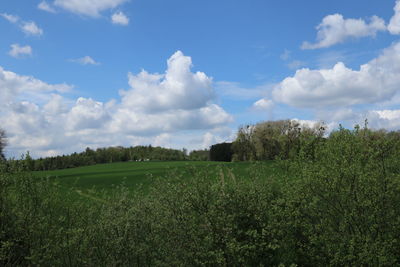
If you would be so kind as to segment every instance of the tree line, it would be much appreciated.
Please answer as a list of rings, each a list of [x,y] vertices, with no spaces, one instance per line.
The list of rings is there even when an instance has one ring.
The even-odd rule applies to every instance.
[[[137,161],[175,161],[190,160],[203,161],[208,160],[209,154],[209,150],[194,150],[189,153],[188,154],[186,149],[179,150],[160,147],[154,147],[150,145],[146,146],[124,147],[119,146],[117,147],[99,148],[95,150],[88,147],[85,151],[78,153],[74,153],[67,155],[49,157],[33,159],[28,151],[21,160],[10,159],[5,162],[11,168],[18,166],[23,169],[29,171],[37,171],[52,170],[78,167],[98,164],[118,162]],[[6,140],[4,131],[0,131],[0,160],[5,161],[4,153],[4,148],[6,144]]]
[[[210,160],[217,161],[255,161],[272,160],[277,158],[282,159],[287,159],[292,158],[299,153],[302,147],[307,143],[312,154],[312,143],[322,139],[323,141],[326,128],[323,123],[317,123],[312,126],[306,124],[302,124],[298,121],[294,120],[280,120],[278,121],[268,121],[262,122],[252,125],[248,125],[240,127],[236,135],[236,139],[231,143],[222,143],[211,146],[210,151]],[[313,140],[310,145],[310,140]]]

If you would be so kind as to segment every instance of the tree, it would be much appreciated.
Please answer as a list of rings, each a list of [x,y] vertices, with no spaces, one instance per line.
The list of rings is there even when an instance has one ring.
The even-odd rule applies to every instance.
[[[219,143],[221,144],[216,144],[211,146],[210,151],[210,160],[213,161],[223,161],[230,162],[232,159],[232,143]]]
[[[5,131],[1,129],[0,130],[0,160],[5,160],[4,149],[6,145],[6,138]]]
[[[238,161],[259,160],[272,160],[278,157],[284,159],[288,159],[294,156],[299,152],[300,148],[306,140],[311,154],[313,150],[312,143],[308,142],[311,139],[320,139],[323,137],[325,129],[323,123],[316,123],[315,125],[309,126],[308,125],[295,120],[280,120],[278,121],[271,121],[261,122],[254,125],[249,125],[239,128],[236,139],[233,143],[233,159]]]
[[[254,129],[254,125],[247,125],[247,126],[239,128],[236,140],[233,142],[232,146],[232,150],[234,153],[234,158],[233,156],[234,161],[242,161],[255,160],[256,156],[256,154],[253,141],[252,141]]]

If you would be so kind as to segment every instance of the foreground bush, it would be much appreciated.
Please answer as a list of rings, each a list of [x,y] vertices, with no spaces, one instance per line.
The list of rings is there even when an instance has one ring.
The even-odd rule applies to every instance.
[[[350,265],[400,265],[400,185],[399,138],[395,135],[356,129],[352,131],[341,129],[326,139],[309,139],[295,160],[279,162],[285,167],[273,176],[265,174],[269,172],[262,163],[255,164],[245,177],[239,177],[227,169],[221,169],[217,174],[194,168],[190,177],[181,177],[180,173],[170,174],[171,178],[158,180],[148,195],[134,195],[122,186],[114,190],[112,195],[80,196],[71,190],[67,193],[51,181],[30,178],[28,174],[1,174],[0,182],[0,265],[91,266],[197,266],[201,265],[242,266],[271,266],[296,264],[301,266]]]

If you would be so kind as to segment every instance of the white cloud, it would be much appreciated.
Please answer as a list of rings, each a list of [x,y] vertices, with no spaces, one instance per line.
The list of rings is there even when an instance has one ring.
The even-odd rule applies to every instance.
[[[93,17],[98,17],[102,11],[114,8],[128,1],[126,0],[55,0],[54,5],[62,8],[71,12],[82,15]]]
[[[352,38],[371,37],[375,37],[378,31],[386,31],[386,26],[384,20],[376,16],[371,17],[370,22],[368,23],[361,19],[344,19],[341,14],[332,14],[334,15],[329,15],[323,18],[322,22],[316,27],[317,31],[317,42],[313,44],[306,42],[303,43],[301,49],[312,49],[325,48],[340,43],[342,43],[348,39]]]
[[[254,110],[261,111],[266,111],[264,110],[270,111],[274,106],[274,104],[272,100],[263,98],[255,102],[252,107]]]
[[[37,7],[38,7],[38,9],[51,13],[56,13],[56,10],[45,1],[43,1],[39,3]]]
[[[89,56],[84,56],[84,57],[76,59],[69,60],[72,62],[78,63],[82,65],[99,65],[100,63],[95,61],[94,59]]]
[[[373,110],[368,113],[367,116],[369,124],[369,126],[378,129],[396,130],[400,129],[400,110]]]
[[[395,13],[391,19],[388,26],[388,29],[391,34],[400,34],[400,0],[397,0],[394,9]]]
[[[46,94],[54,92],[64,93],[70,91],[72,88],[72,86],[65,84],[59,84],[51,85],[44,82],[40,80],[36,79],[31,76],[27,76],[19,75],[13,72],[4,70],[1,66],[0,69],[0,111],[8,105],[17,98],[21,101],[31,98],[27,96],[35,95],[39,96],[42,94]]]
[[[129,73],[128,77],[131,90],[121,92],[123,106],[136,110],[142,110],[148,112],[157,112],[174,109],[188,110],[197,109],[206,106],[208,102],[214,98],[214,92],[212,86],[212,79],[202,72],[191,73],[192,62],[190,57],[184,56],[181,51],[177,51],[167,60],[168,67],[165,74],[151,74],[143,70],[143,71],[136,75]]]
[[[106,122],[111,118],[107,111],[104,104],[100,102],[95,101],[91,99],[87,99],[80,97],[76,102],[76,104],[72,107],[67,116],[66,126],[67,130],[93,129],[101,128],[105,122]]]
[[[30,35],[39,36],[43,34],[43,30],[37,26],[35,22],[31,21],[29,22],[23,22],[20,27],[26,34]]]
[[[191,59],[180,52],[176,52],[168,61],[168,67],[165,74],[151,74],[144,71],[137,75],[129,74],[129,82],[131,88],[123,92],[120,100],[113,100],[105,103],[89,98],[78,98],[75,102],[61,95],[67,85],[51,85],[31,77],[23,76],[1,69],[0,77],[0,125],[6,130],[9,137],[8,155],[17,156],[29,149],[34,156],[43,156],[81,151],[88,146],[93,148],[100,147],[121,145],[126,146],[144,144],[162,144],[169,147],[194,149],[203,146],[203,134],[208,131],[218,138],[224,138],[227,131],[215,131],[232,122],[232,117],[219,106],[212,102],[214,94],[211,79],[201,72],[190,72]],[[193,137],[198,139],[197,143],[192,142]],[[184,134],[189,131],[191,136]],[[144,102],[139,102],[136,98]]]
[[[353,111],[353,110],[347,108],[345,109],[341,109],[334,111],[330,114],[328,112],[324,112],[325,121],[330,121],[329,126],[329,131],[337,129],[338,125],[341,124],[347,127],[351,128],[357,125],[364,126],[366,118],[368,122],[368,127],[374,129],[380,129],[393,130],[395,131],[400,129],[400,109],[386,109],[382,110],[378,109]]]
[[[123,25],[125,26],[129,24],[129,18],[122,12],[117,12],[113,14],[111,18],[112,19],[112,23],[115,24]]]
[[[11,14],[3,13],[1,14],[0,15],[11,23],[15,23],[14,24],[18,22],[19,21],[19,17]]]
[[[155,135],[162,132],[175,132],[183,130],[197,130],[208,129],[226,124],[232,121],[231,116],[225,112],[222,108],[217,105],[213,104],[194,110],[186,110],[178,109],[165,111],[157,113],[149,113],[134,111],[128,108],[121,106],[116,109],[112,114],[112,120],[110,126],[111,131],[118,133],[124,132],[123,133],[142,136]]]
[[[13,57],[18,58],[25,55],[31,55],[32,53],[32,49],[29,45],[23,46],[18,45],[20,44],[12,44],[11,46],[11,50],[9,51],[9,55]]]
[[[400,41],[384,50],[380,56],[361,66],[359,70],[352,70],[340,62],[330,69],[311,70],[306,68],[298,70],[293,77],[289,77],[285,79],[274,88],[273,95],[275,101],[287,104],[291,106],[307,108],[318,108],[330,106],[350,106],[360,104],[370,104],[377,103],[389,100],[400,90]]]
[[[3,17],[11,23],[16,24],[19,26],[22,31],[28,35],[34,35],[39,36],[43,34],[43,30],[37,26],[35,22],[31,21],[27,22],[28,21],[21,21],[20,23],[20,19],[18,16],[4,13],[0,14]]]

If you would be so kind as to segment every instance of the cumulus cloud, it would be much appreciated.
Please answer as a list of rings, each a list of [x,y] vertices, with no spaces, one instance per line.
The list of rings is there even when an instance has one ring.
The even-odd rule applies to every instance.
[[[64,93],[70,91],[72,88],[72,86],[65,84],[55,84],[53,85],[49,84],[30,76],[19,75],[13,72],[4,70],[1,66],[0,68],[0,111],[8,105],[14,100],[18,97],[18,100],[28,99],[27,95],[28,96],[35,95],[40,97],[43,94],[54,93],[52,92]]]
[[[142,110],[146,112],[157,112],[175,109],[188,110],[197,109],[206,106],[208,102],[212,100],[214,96],[212,84],[212,79],[202,72],[191,73],[192,62],[191,58],[183,55],[182,51],[176,51],[168,60],[167,64],[168,66],[165,74],[151,74],[143,70],[137,75],[129,73],[128,77],[131,89],[127,91],[121,91],[122,100],[122,104],[126,107],[136,110]]]
[[[304,42],[301,47],[303,49],[312,49],[325,48],[340,43],[342,43],[348,39],[352,38],[371,37],[375,37],[378,31],[386,31],[386,26],[384,20],[376,16],[371,17],[369,23],[368,23],[362,19],[344,19],[341,14],[332,14],[334,15],[329,15],[323,18],[322,22],[316,27],[317,31],[317,42],[315,43]]]
[[[117,12],[113,14],[111,18],[113,24],[117,24],[126,26],[127,25],[129,24],[129,18],[122,12]]]
[[[337,129],[338,125],[341,124],[347,127],[351,128],[357,125],[363,126],[366,119],[368,122],[368,127],[374,129],[380,129],[393,130],[395,131],[400,129],[400,109],[376,109],[372,108],[371,110],[358,110],[356,111],[349,108],[345,108],[343,109],[339,109],[335,111],[327,112],[329,111],[324,111],[322,115],[325,119],[325,121],[329,121],[329,131]]]
[[[122,132],[128,134],[144,136],[153,135],[162,132],[174,132],[184,130],[203,130],[223,125],[232,121],[232,117],[216,104],[212,104],[195,110],[186,110],[178,109],[155,113],[135,112],[128,108],[121,106],[113,113],[112,120],[110,126],[110,130],[114,132]]]
[[[400,0],[397,0],[394,9],[395,13],[391,19],[388,26],[388,29],[391,34],[400,34]]]
[[[55,0],[54,5],[62,8],[68,11],[78,14],[93,17],[98,17],[102,11],[109,9],[115,8],[120,5],[128,1],[129,0]]]
[[[66,127],[68,131],[69,130],[94,129],[101,128],[105,122],[106,122],[111,118],[103,103],[95,101],[90,98],[88,99],[80,97],[76,102],[67,115]]]
[[[153,74],[143,71],[137,75],[128,74],[130,89],[121,92],[121,99],[103,102],[81,97],[74,101],[62,95],[66,85],[51,85],[31,77],[23,76],[1,69],[0,74],[0,107],[8,107],[0,110],[0,124],[7,131],[9,138],[9,154],[14,155],[30,150],[34,156],[43,156],[80,151],[88,146],[92,148],[119,145],[164,144],[170,147],[194,149],[202,145],[204,132],[211,132],[216,138],[226,133],[213,131],[224,127],[232,121],[232,117],[212,100],[214,95],[211,79],[204,73],[191,71],[191,58],[178,51],[168,61],[168,66],[165,74]],[[189,131],[198,139],[198,143],[193,143],[183,132]]]
[[[21,24],[21,28],[23,32],[24,32],[28,35],[39,36],[43,34],[43,30],[37,26],[35,22],[31,21],[29,22],[24,22]]]
[[[275,101],[287,104],[291,106],[305,108],[318,108],[330,106],[350,106],[360,104],[371,104],[389,100],[400,90],[399,86],[400,82],[400,43],[398,42],[383,51],[381,55],[367,63],[360,66],[360,70],[353,70],[347,67],[341,62],[337,63],[333,68],[327,69],[311,70],[307,68],[297,70],[294,76],[286,78],[275,87],[272,94]]]
[[[72,62],[78,63],[82,65],[99,65],[100,63],[94,60],[94,59],[89,56],[83,56],[85,57],[74,59],[69,60]]]
[[[39,3],[37,7],[38,7],[38,9],[51,13],[56,13],[56,10],[45,1],[43,1]]]
[[[23,46],[18,45],[20,44],[12,44],[11,46],[11,50],[9,51],[9,55],[13,57],[18,58],[25,55],[31,55],[32,53],[32,49],[29,45]]]
[[[369,122],[369,126],[379,129],[396,130],[400,129],[400,110],[374,110],[369,112],[368,111],[367,117]]]

